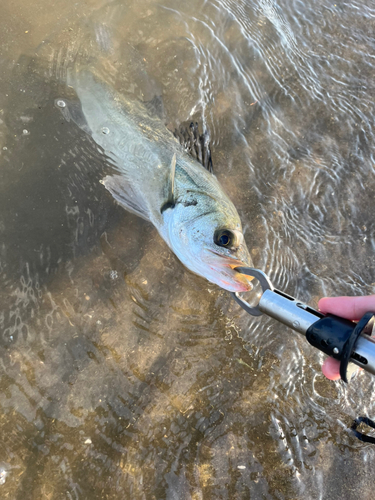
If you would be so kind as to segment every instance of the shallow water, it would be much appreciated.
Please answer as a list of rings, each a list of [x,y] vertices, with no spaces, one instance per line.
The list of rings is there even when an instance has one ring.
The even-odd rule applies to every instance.
[[[186,271],[149,224],[117,207],[99,181],[106,168],[94,145],[73,122],[67,123],[54,105],[55,99],[70,94],[64,83],[67,66],[89,62],[105,68],[113,87],[146,100],[162,94],[168,128],[193,118],[210,130],[215,173],[241,213],[255,267],[264,269],[277,287],[314,306],[322,295],[375,293],[374,159],[373,104],[375,11],[365,1],[348,3],[224,0],[207,2],[105,1],[71,2],[38,0],[32,5],[16,0],[1,9],[0,28],[0,302],[0,484],[1,498],[60,499],[263,499],[373,498],[374,449],[352,437],[347,429],[358,414],[375,416],[374,379],[362,372],[349,386],[325,380],[319,371],[323,357],[301,337],[270,320],[249,318],[225,292]]]

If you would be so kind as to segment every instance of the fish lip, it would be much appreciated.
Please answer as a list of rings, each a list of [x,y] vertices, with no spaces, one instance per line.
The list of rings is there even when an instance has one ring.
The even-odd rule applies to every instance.
[[[232,269],[235,274],[232,278],[233,284],[226,283],[232,287],[230,291],[237,292],[243,292],[250,291],[253,287],[251,283],[252,277],[240,273],[235,269],[238,267],[248,267],[248,265],[241,260],[226,256],[208,247],[207,250],[215,255],[219,256],[228,261],[231,261],[231,263],[226,262],[224,265],[229,268]],[[238,279],[236,279],[236,273]]]
[[[232,264],[226,264],[227,266],[233,270],[238,267],[249,267],[248,264],[244,263],[242,260],[238,259],[234,259],[233,257],[229,257],[222,254],[211,249],[212,248],[207,248],[208,251],[212,253],[221,257],[227,261],[232,261]]]

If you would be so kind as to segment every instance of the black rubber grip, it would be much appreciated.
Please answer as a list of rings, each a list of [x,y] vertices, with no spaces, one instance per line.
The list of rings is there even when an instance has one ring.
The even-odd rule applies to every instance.
[[[367,312],[357,324],[353,322],[333,315],[328,315],[314,323],[309,327],[306,333],[306,337],[309,343],[326,354],[340,360],[340,375],[342,380],[347,383],[347,368],[357,340],[359,336],[374,315],[374,312]]]
[[[342,380],[347,383],[348,382],[347,377],[347,367],[356,342],[359,336],[367,324],[373,316],[373,312],[367,312],[356,325],[350,337],[344,346],[341,359],[340,366],[340,375]]]
[[[335,358],[341,360],[345,344],[351,336],[356,325],[356,324],[351,321],[332,315],[327,315],[314,323],[309,327],[306,333],[306,337],[309,343],[326,354]],[[337,353],[333,351],[337,349]]]

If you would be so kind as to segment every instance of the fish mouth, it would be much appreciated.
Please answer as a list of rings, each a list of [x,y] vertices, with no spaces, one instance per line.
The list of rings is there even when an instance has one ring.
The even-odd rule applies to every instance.
[[[249,282],[253,279],[253,277],[242,274],[234,269],[238,267],[248,267],[253,265],[248,261],[249,257],[245,255],[246,259],[238,259],[224,255],[211,249],[207,249],[217,257],[213,260],[219,264],[217,265],[212,265],[211,268],[218,272],[219,276],[220,276],[217,284],[223,288],[232,292],[243,292],[250,291],[253,287],[252,283]],[[216,259],[220,256],[220,260]]]

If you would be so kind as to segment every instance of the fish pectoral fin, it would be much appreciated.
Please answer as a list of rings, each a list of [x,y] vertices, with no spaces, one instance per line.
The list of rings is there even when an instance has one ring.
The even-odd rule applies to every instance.
[[[128,211],[137,215],[150,222],[150,213],[143,196],[138,191],[136,187],[130,183],[127,179],[120,175],[114,175],[112,176],[106,176],[101,182],[119,204]]]
[[[178,131],[176,128],[173,134],[184,148],[186,152],[192,156],[207,170],[211,173],[213,173],[213,169],[210,146],[210,138],[208,130],[200,134],[198,122],[187,122],[180,124]]]
[[[161,206],[161,213],[163,213],[166,209],[175,207],[174,185],[175,178],[176,162],[176,153],[174,153],[171,163],[169,173],[168,183],[167,190],[167,194],[165,203]]]

